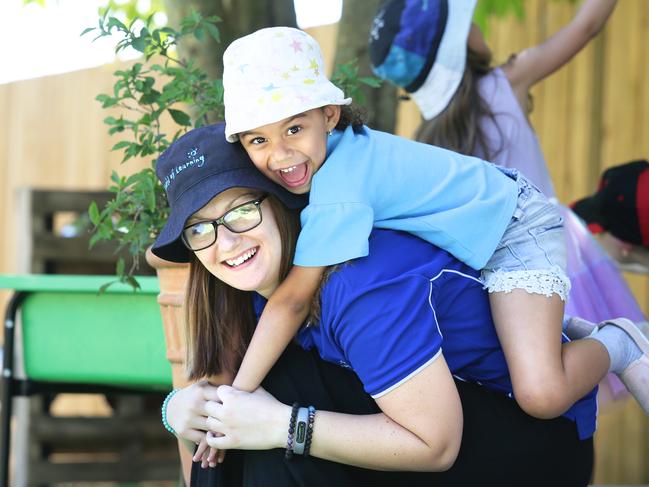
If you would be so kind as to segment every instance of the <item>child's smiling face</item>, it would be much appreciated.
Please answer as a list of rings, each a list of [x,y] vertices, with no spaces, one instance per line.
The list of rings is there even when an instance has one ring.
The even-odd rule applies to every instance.
[[[239,139],[255,165],[267,177],[293,193],[302,194],[310,190],[312,177],[322,165],[326,157],[327,141],[327,133],[335,127],[340,117],[340,107],[336,105],[328,105],[323,107],[310,110],[264,126],[239,134]]]

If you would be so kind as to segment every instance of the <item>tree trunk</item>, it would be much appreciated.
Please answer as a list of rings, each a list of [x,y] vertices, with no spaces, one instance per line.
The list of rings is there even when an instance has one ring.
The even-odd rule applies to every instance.
[[[359,66],[359,76],[367,76],[372,75],[369,58],[368,42],[371,23],[383,0],[345,0],[343,4],[342,17],[339,24],[335,64],[344,63],[356,58]],[[376,129],[388,132],[393,132],[396,124],[397,97],[395,88],[385,81],[379,89],[363,87],[366,99],[365,105],[368,111],[369,119],[369,125]]]
[[[221,36],[221,43],[217,43],[210,38],[206,41],[198,41],[194,38],[185,38],[180,45],[181,53],[183,57],[194,59],[213,79],[220,79],[222,75],[222,56],[225,49],[231,41],[261,28],[282,25],[295,27],[297,21],[292,0],[165,0],[165,5],[169,18],[170,25],[178,27],[181,19],[189,15],[194,10],[198,11],[205,17],[216,15],[223,20],[218,25]]]

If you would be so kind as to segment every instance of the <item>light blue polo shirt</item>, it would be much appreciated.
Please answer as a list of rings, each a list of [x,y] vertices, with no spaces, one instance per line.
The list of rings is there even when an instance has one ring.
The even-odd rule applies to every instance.
[[[301,266],[328,266],[367,255],[369,235],[373,227],[406,231],[443,248],[474,269],[482,269],[492,255],[510,221],[516,206],[518,191],[515,181],[501,172],[496,166],[482,160],[364,127],[342,131],[335,131],[329,139],[327,159],[312,179],[309,204],[301,213],[302,228],[298,241],[294,263]]]
[[[478,280],[478,273],[454,258],[448,253],[406,233],[384,230],[374,230],[369,238],[369,256],[346,263],[330,275],[321,293],[321,323],[304,328],[298,333],[297,340],[306,349],[316,348],[323,359],[353,369],[364,385],[366,392],[377,398],[393,390],[435,360],[442,352],[452,374],[459,379],[476,383],[511,396],[512,387],[506,362],[492,321],[487,294]],[[564,416],[576,422],[580,439],[592,437],[596,427],[596,388],[570,408]],[[257,313],[261,312],[261,298],[257,298]]]

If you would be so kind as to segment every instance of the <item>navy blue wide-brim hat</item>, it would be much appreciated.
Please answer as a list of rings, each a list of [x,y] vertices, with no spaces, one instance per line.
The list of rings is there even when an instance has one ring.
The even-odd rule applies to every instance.
[[[156,256],[169,261],[183,263],[190,262],[190,251],[182,242],[181,235],[188,218],[203,207],[214,197],[230,188],[241,187],[259,190],[274,195],[286,206],[291,209],[299,209],[305,207],[309,198],[305,195],[295,195],[276,184],[266,177],[256,168],[240,143],[228,143],[225,137],[225,123],[220,123],[191,130],[175,141],[158,159],[156,166],[156,173],[166,192],[170,210],[170,217],[152,247],[152,251]]]

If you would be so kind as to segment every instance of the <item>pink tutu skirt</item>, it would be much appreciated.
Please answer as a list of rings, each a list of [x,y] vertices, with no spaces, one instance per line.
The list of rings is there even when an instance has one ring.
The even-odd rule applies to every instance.
[[[562,205],[557,205],[564,219],[567,243],[567,270],[572,286],[566,305],[566,314],[583,318],[596,323],[612,318],[625,317],[637,323],[646,319],[629,287],[614,261],[604,250],[580,219],[568,208]],[[609,388],[611,399],[618,399],[627,396],[626,389],[615,375],[609,373],[601,385]]]

